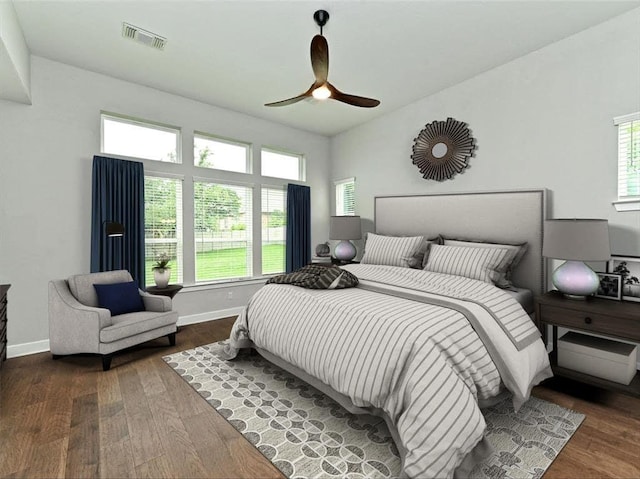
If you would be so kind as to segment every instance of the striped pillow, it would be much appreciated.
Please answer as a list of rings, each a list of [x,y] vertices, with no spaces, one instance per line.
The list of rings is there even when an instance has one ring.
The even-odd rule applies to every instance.
[[[504,262],[495,270],[499,273],[497,278],[494,281],[495,285],[504,289],[509,289],[514,286],[511,280],[512,273],[524,256],[527,251],[528,246],[526,242],[517,244],[505,244],[465,240],[461,240],[444,238],[442,244],[452,246],[461,246],[487,248],[501,248],[508,249],[510,253],[505,258]]]
[[[484,248],[440,245],[432,245],[427,264],[424,269],[428,271],[455,275],[483,281],[489,283],[493,283],[497,278],[499,274],[497,270],[503,263],[506,257],[510,254],[510,250],[498,248]]]
[[[424,238],[422,236],[410,237],[398,237],[378,235],[372,233],[368,233],[365,247],[365,251],[361,261],[362,264],[370,264],[409,267],[409,260],[413,255],[421,246]]]

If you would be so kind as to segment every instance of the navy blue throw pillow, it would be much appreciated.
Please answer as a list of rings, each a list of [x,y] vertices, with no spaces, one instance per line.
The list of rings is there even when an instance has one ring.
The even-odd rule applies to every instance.
[[[99,307],[109,309],[111,312],[112,316],[129,313],[143,311],[145,310],[143,301],[139,293],[137,281],[130,282],[106,284],[93,284],[97,294]]]

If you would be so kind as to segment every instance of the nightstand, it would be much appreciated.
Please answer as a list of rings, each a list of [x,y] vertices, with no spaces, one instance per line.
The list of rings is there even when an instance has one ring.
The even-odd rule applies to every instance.
[[[619,391],[636,396],[640,396],[640,374],[638,373],[629,385],[621,384],[592,376],[557,365],[558,337],[558,327],[564,327],[569,329],[636,343],[640,343],[640,303],[617,301],[591,297],[583,301],[568,299],[556,291],[550,291],[536,298],[536,324],[541,332],[544,343],[547,344],[547,325],[552,326],[553,351],[549,355],[554,374],[607,389]]]
[[[313,257],[311,264],[317,265],[328,266],[336,265],[340,266],[350,264],[359,264],[359,261],[342,261],[332,257],[330,259],[329,257],[317,258]]]
[[[7,357],[7,293],[11,285],[9,284],[0,285],[0,369],[1,369],[3,361],[5,361]]]
[[[332,257],[331,260],[332,264],[340,266],[342,265],[355,264],[359,264],[360,262],[361,261],[350,260],[346,261],[340,260],[337,259]]]
[[[317,265],[325,265],[330,266],[332,263],[332,258],[328,256],[326,257],[319,257],[316,256],[312,257],[311,262],[310,264]]]

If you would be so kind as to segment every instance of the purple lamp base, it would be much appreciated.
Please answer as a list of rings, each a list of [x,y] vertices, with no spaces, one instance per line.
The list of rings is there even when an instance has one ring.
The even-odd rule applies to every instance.
[[[357,251],[355,245],[347,240],[342,240],[335,246],[334,253],[335,258],[342,261],[351,261],[356,255]]]
[[[587,265],[580,261],[566,261],[553,272],[552,279],[553,285],[568,298],[575,299],[584,299],[598,290],[599,283],[599,279],[596,273]]]

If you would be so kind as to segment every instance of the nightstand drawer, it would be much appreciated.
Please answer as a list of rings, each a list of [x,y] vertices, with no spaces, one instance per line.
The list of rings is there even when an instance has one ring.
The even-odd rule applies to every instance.
[[[540,320],[545,323],[548,322],[558,326],[561,326],[610,335],[632,340],[640,340],[640,317],[636,319],[621,318],[614,316],[588,311],[582,311],[547,305],[540,305]]]

